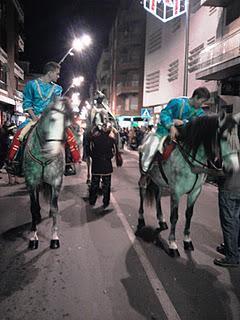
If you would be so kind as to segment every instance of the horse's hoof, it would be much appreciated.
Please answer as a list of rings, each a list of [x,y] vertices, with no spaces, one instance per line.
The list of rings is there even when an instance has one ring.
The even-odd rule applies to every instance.
[[[190,251],[194,251],[194,247],[192,241],[183,241],[184,246],[184,250]]]
[[[52,239],[50,242],[50,248],[53,249],[58,249],[60,247],[60,243],[59,239]]]
[[[176,257],[180,257],[180,253],[179,253],[178,249],[169,249],[169,256],[175,258]]]
[[[34,250],[38,248],[38,240],[34,239],[35,240],[29,240],[29,244],[28,248],[31,250]]]
[[[163,231],[168,229],[168,226],[166,222],[159,222],[159,228],[157,228],[159,232]]]

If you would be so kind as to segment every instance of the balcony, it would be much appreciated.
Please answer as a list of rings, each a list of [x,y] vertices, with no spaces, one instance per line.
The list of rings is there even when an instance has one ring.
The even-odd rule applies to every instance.
[[[240,29],[238,31],[216,43],[203,49],[200,54],[200,70],[196,74],[196,79],[207,80],[220,80],[240,73]]]
[[[24,80],[24,72],[22,68],[15,62],[14,65],[14,74],[19,78],[23,80]]]
[[[132,70],[139,69],[140,67],[140,59],[132,60],[127,60],[123,59],[121,60],[120,60],[118,64],[118,68],[121,70]]]
[[[117,96],[119,96],[123,94],[134,94],[139,92],[139,81],[129,81],[127,82],[121,82],[117,84]]]
[[[204,6],[220,7],[227,7],[231,1],[227,0],[201,0],[201,5]]]

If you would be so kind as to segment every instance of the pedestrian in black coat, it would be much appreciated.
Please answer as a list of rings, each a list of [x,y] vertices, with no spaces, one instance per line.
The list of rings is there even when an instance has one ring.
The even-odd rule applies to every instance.
[[[112,159],[117,150],[116,142],[114,138],[110,136],[111,128],[104,124],[101,131],[96,131],[93,135],[90,140],[90,156],[92,159],[92,163],[91,174],[92,172],[91,183],[89,193],[89,201],[90,205],[95,205],[99,189],[100,180],[102,180],[103,204],[103,208],[106,208],[109,204],[110,200],[111,184],[111,175],[113,171]]]

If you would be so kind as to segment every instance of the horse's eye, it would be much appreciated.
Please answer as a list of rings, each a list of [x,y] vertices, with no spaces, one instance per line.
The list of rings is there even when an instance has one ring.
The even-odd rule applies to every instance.
[[[55,122],[57,120],[55,118],[51,118],[50,121],[51,122]]]

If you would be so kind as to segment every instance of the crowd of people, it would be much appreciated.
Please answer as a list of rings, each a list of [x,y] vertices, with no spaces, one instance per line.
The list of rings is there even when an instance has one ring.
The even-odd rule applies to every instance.
[[[148,125],[148,126],[137,127],[125,128],[121,128],[119,133],[120,135],[122,147],[123,150],[125,146],[133,150],[137,150],[138,148],[142,143],[147,134],[153,130],[153,126],[152,125]]]

